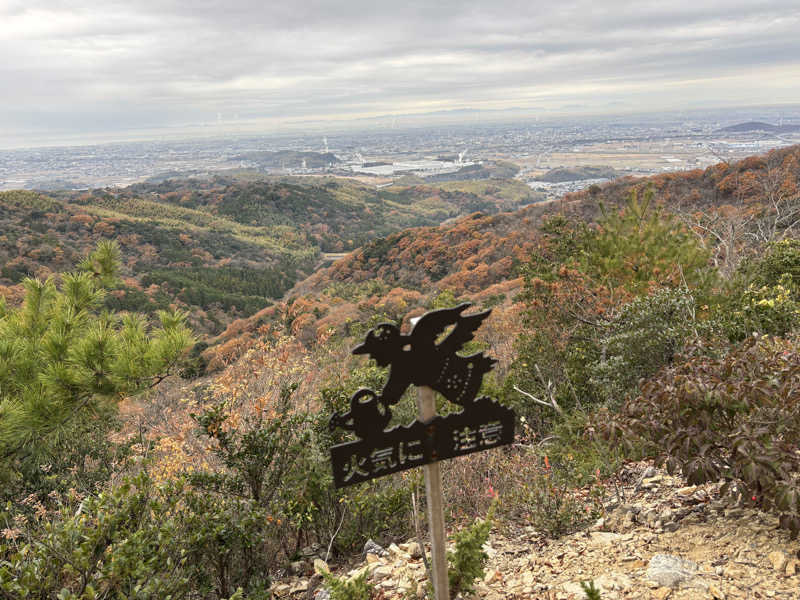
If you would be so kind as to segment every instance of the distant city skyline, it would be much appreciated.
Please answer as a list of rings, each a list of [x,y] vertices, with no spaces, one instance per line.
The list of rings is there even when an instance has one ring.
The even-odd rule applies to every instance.
[[[520,0],[405,2],[311,0],[303,3],[245,0],[182,2],[175,0],[0,0],[0,147],[95,142],[168,136],[273,133],[319,127],[326,122],[337,127],[416,115],[433,122],[460,118],[460,111],[500,111],[471,115],[476,118],[553,116],[563,114],[598,114],[753,105],[796,104],[800,99],[800,5],[796,0],[746,1],[603,2],[578,0],[541,3]]]

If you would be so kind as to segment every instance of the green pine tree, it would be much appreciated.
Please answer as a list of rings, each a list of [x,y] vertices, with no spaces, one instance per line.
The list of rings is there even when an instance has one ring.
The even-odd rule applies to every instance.
[[[149,324],[143,316],[132,314],[116,315],[102,309],[107,288],[115,283],[120,263],[120,251],[115,242],[101,242],[76,271],[43,281],[29,278],[23,282],[26,293],[23,306],[11,310],[0,297],[0,458],[0,482],[29,477],[43,465],[57,460],[59,451],[66,444],[75,447],[75,436],[102,435],[109,430],[101,424],[114,416],[117,403],[121,398],[149,388],[171,373],[184,349],[193,341],[183,313],[162,311],[158,315],[159,324]]]
[[[601,204],[602,215],[597,233],[586,238],[580,258],[581,270],[593,276],[599,282],[612,288],[623,287],[634,293],[642,293],[653,285],[672,286],[685,284],[692,288],[705,285],[710,275],[708,250],[703,249],[686,227],[672,216],[655,206],[653,188],[647,188],[641,201],[635,189],[631,194],[623,211],[606,211]]]

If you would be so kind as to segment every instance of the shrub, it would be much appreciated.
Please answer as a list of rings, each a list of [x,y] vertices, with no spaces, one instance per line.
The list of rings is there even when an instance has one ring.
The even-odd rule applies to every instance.
[[[684,288],[673,289],[661,288],[648,295],[638,297],[603,316],[598,316],[594,324],[580,323],[573,328],[572,338],[560,353],[541,331],[521,334],[517,346],[519,355],[503,394],[538,434],[545,434],[562,420],[556,412],[542,407],[516,391],[507,389],[518,380],[524,391],[546,401],[554,400],[565,414],[576,408],[588,408],[597,404],[619,405],[628,394],[635,393],[640,380],[650,376],[664,366],[669,364],[688,341],[695,338],[713,335],[712,323],[695,319],[696,307],[692,293]],[[533,371],[533,375],[520,372],[523,370]],[[561,376],[560,386],[556,383]]]
[[[355,551],[367,538],[398,537],[410,534],[410,478],[399,474],[340,490],[334,487],[330,466],[329,446],[344,440],[343,432],[329,432],[328,420],[334,409],[341,410],[349,401],[350,391],[355,384],[367,383],[378,377],[374,369],[357,370],[351,380],[322,390],[322,409],[313,414],[297,407],[304,401],[292,380],[307,365],[300,365],[297,372],[284,366],[288,376],[275,378],[275,373],[250,380],[246,391],[218,384],[213,390],[217,402],[195,417],[202,435],[212,441],[211,448],[216,460],[210,461],[211,467],[190,474],[189,478],[199,497],[206,493],[210,509],[222,511],[219,518],[224,520],[229,512],[251,511],[264,517],[260,535],[270,543],[270,551],[258,560],[271,566],[295,556],[304,545],[320,544],[337,554]],[[242,546],[238,551],[243,557],[252,550]],[[279,378],[282,382],[279,391],[272,386]],[[247,507],[236,503],[246,499]],[[242,532],[242,544],[249,543]],[[250,358],[258,363],[256,355],[251,353]],[[246,586],[246,578],[236,584]],[[231,516],[231,527],[238,527]]]
[[[532,526],[549,537],[556,538],[575,531],[597,518],[602,506],[599,487],[591,487],[587,490],[577,489],[581,482],[581,478],[576,471],[575,461],[571,454],[564,456],[564,462],[552,460],[547,455],[537,458],[542,466],[538,473],[520,484],[507,498],[507,502],[512,504],[523,514]]]
[[[789,276],[791,282],[800,285],[800,240],[790,238],[770,245],[762,258],[749,261],[743,266],[743,270],[751,276],[755,285],[759,286],[764,285],[768,286],[777,284],[785,275]]]
[[[478,519],[470,526],[454,534],[455,550],[447,553],[449,565],[448,576],[451,599],[461,594],[465,596],[474,592],[474,581],[483,578],[485,566],[488,556],[483,547],[488,540],[497,504],[496,500],[491,506],[485,519]]]
[[[345,441],[349,434],[340,430],[331,432],[327,425],[332,412],[345,410],[354,391],[362,385],[378,389],[383,382],[383,370],[372,366],[355,369],[347,380],[325,387],[321,393],[322,408],[309,419],[309,440],[298,457],[295,468],[282,486],[281,496],[284,510],[289,520],[302,530],[306,538],[330,546],[334,553],[349,553],[362,546],[367,538],[406,537],[411,533],[411,519],[410,492],[415,476],[409,473],[396,474],[342,489],[335,489],[330,466],[330,446]],[[396,418],[403,419],[401,410]]]
[[[308,415],[295,409],[291,400],[296,385],[288,384],[269,402],[265,396],[256,400],[255,406],[238,406],[229,398],[208,408],[201,414],[192,416],[198,424],[201,433],[212,440],[211,450],[216,457],[215,467],[189,473],[188,478],[196,491],[188,497],[195,513],[209,516],[196,524],[195,544],[201,549],[199,559],[208,562],[210,569],[216,571],[216,585],[220,596],[227,595],[234,584],[250,590],[258,572],[266,574],[283,559],[297,552],[301,539],[298,531],[305,527],[310,516],[296,507],[303,506],[303,489],[297,482],[305,481],[309,474],[303,460],[310,437]]]
[[[780,242],[769,245],[763,255],[751,258],[740,267],[735,276],[714,300],[715,308],[711,316],[719,325],[722,332],[733,342],[741,342],[752,333],[784,336],[800,324],[800,240],[787,239]]]
[[[237,589],[249,598],[269,598],[269,569],[274,566],[275,556],[270,529],[275,524],[264,511],[250,501],[196,493],[180,482],[157,485],[144,472],[107,491],[83,498],[74,494],[60,497],[56,511],[47,512],[40,503],[36,504],[36,514],[29,518],[0,512],[0,522],[15,524],[3,530],[0,540],[0,599],[55,598],[90,600],[97,598],[179,598],[183,597],[226,598]]]
[[[670,364],[689,338],[698,335],[698,328],[705,329],[695,321],[695,301],[687,289],[660,289],[651,294],[638,297],[622,307],[605,322],[605,326],[599,332],[593,331],[596,337],[593,341],[587,334],[588,343],[579,341],[571,347],[569,354],[571,359],[569,369],[576,389],[585,388],[587,396],[595,402],[618,403],[635,388],[639,380],[650,376],[663,366]]]
[[[307,543],[319,543],[330,548],[334,555],[348,554],[357,551],[367,539],[406,539],[411,533],[410,483],[412,476],[406,473],[396,474],[342,489],[335,489],[330,466],[329,446],[318,443],[317,438],[312,436],[312,441],[303,449],[292,471],[281,484],[276,499],[276,508],[285,516],[288,527],[284,534],[288,542],[296,540],[295,545],[286,547],[289,556],[299,548],[303,539]]]
[[[0,598],[52,598],[89,600],[99,597],[156,598],[181,597],[189,592],[191,584],[186,572],[188,553],[181,543],[179,492],[174,488],[157,488],[143,474],[111,491],[84,499],[79,505],[75,498],[62,504],[52,519],[32,524],[19,541],[6,532],[5,542],[0,539]]]
[[[800,530],[800,457],[797,446],[800,435],[800,350],[797,342],[751,335],[746,341],[720,357],[709,356],[705,349],[700,348],[690,357],[645,384],[640,395],[625,404],[619,416],[606,415],[598,418],[597,426],[610,440],[628,444],[634,442],[642,445],[673,473],[680,469],[691,484],[725,480],[723,491],[745,504],[776,512],[780,518],[780,524],[796,536]]]
[[[184,541],[182,550],[187,558],[185,573],[191,575],[193,589],[205,595],[212,593],[218,598],[227,598],[235,589],[242,589],[249,598],[269,598],[270,572],[280,564],[277,530],[281,523],[266,509],[250,499],[234,498],[189,490],[184,496],[185,508],[181,525]]]
[[[337,577],[328,572],[323,572],[322,575],[327,588],[330,593],[331,600],[370,600],[375,597],[376,592],[374,586],[367,581],[368,572],[365,569],[362,573],[352,578]]]
[[[759,286],[751,283],[739,297],[735,305],[728,304],[722,307],[721,314],[717,318],[723,330],[731,341],[741,341],[753,333],[784,336],[800,324],[800,292],[789,273],[780,276],[776,284]]]
[[[308,439],[307,415],[294,412],[290,399],[297,386],[287,385],[282,388],[275,405],[265,404],[261,410],[242,414],[223,402],[207,409],[200,415],[192,415],[199,425],[202,433],[214,440],[213,451],[225,468],[211,472],[198,472],[191,475],[192,483],[207,489],[249,498],[268,507],[283,478],[292,468],[294,463]]]

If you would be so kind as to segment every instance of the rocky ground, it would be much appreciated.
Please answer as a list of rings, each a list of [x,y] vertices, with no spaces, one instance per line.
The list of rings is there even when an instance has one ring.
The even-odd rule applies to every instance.
[[[490,600],[511,599],[583,600],[581,581],[593,580],[605,600],[636,598],[665,600],[700,599],[800,599],[800,542],[790,540],[787,532],[777,528],[777,518],[756,510],[739,507],[719,499],[719,485],[689,486],[680,477],[672,477],[645,463],[626,466],[631,483],[623,488],[619,500],[591,528],[556,540],[548,540],[533,528],[522,524],[495,529],[485,548],[489,557],[484,580],[477,584],[475,598]],[[418,544],[412,541],[384,549],[372,544],[362,563],[349,571],[351,576],[365,569],[386,600],[422,597],[426,575]],[[326,568],[312,548],[306,561],[293,564],[296,575],[278,581],[272,588],[276,597],[323,600],[328,596],[313,569]]]

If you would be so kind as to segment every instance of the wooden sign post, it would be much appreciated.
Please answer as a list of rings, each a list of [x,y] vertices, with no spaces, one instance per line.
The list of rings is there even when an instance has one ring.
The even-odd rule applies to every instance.
[[[436,461],[424,466],[424,477],[425,481],[427,513],[431,542],[432,571],[434,591],[437,600],[449,600],[449,583],[446,552],[446,542],[440,462]],[[423,424],[431,422],[436,415],[436,410],[434,390],[429,387],[423,386],[418,388],[418,407],[419,419]]]
[[[363,387],[351,397],[349,412],[333,414],[330,420],[331,431],[338,427],[351,430],[359,439],[332,446],[331,459],[335,485],[343,487],[419,466],[424,466],[427,502],[427,513],[431,537],[432,567],[436,600],[449,600],[443,501],[439,461],[512,443],[514,438],[515,415],[512,410],[487,397],[475,398],[485,375],[496,363],[481,352],[466,356],[458,354],[491,311],[466,316],[462,314],[470,305],[464,304],[457,307],[429,312],[419,319],[409,335],[405,335],[393,324],[382,324],[369,332],[364,342],[353,350],[353,354],[367,354],[381,366],[390,366],[389,377],[380,394]],[[418,419],[408,425],[387,429],[391,421],[391,408],[412,384],[418,387]],[[461,406],[463,410],[443,417],[436,414],[435,391],[447,400]],[[436,341],[452,325],[452,330],[440,343]]]

